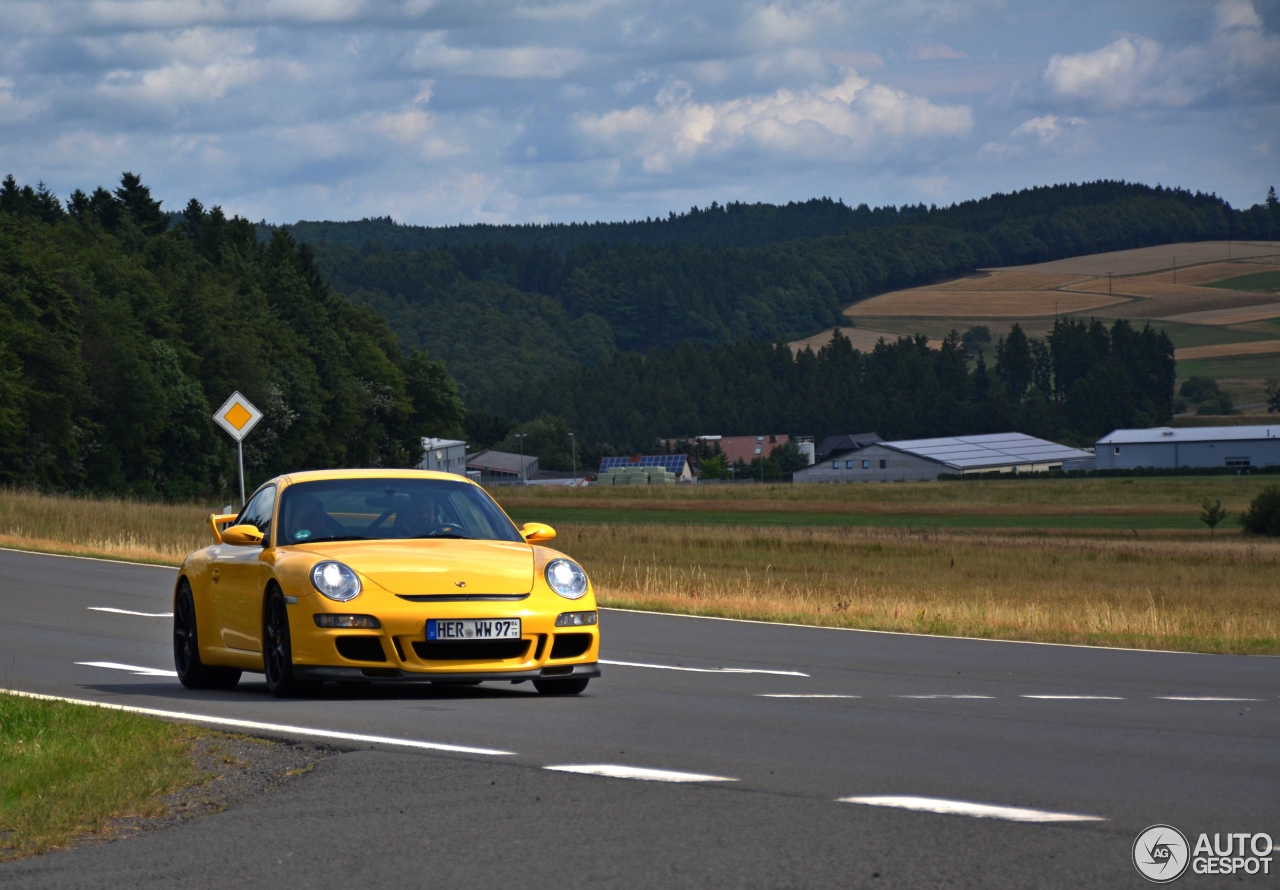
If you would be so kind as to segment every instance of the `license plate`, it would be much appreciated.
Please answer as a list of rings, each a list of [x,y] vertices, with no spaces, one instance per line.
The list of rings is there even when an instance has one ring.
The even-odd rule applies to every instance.
[[[521,619],[433,619],[427,621],[427,640],[478,640],[521,639]]]

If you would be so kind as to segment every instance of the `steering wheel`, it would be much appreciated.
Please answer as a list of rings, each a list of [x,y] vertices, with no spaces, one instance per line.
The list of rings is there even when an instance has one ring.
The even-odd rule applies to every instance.
[[[441,522],[433,525],[420,535],[415,537],[434,537],[442,533],[463,535],[463,528],[456,523],[446,522]]]

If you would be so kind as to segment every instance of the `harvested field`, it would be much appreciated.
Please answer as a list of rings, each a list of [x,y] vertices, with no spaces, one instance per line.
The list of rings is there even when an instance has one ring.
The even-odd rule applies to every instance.
[[[906,334],[859,327],[844,327],[839,330],[851,341],[854,348],[864,352],[871,351],[881,337],[890,344]],[[816,352],[830,342],[836,328],[831,328],[805,339],[794,341],[789,344],[794,351],[799,352],[808,347]],[[936,347],[937,343],[931,340],[931,345]]]
[[[1280,317],[1280,302],[1235,308],[1223,308],[1162,317],[1161,320],[1208,325],[1225,325],[1238,324]]]
[[[990,271],[919,288],[918,290],[971,291],[989,292],[994,291],[1024,291],[1049,290],[1088,280],[1093,277],[1067,274],[1024,273],[997,271]]]
[[[1236,242],[1214,241],[1176,244],[1083,256],[1030,265],[998,268],[990,271],[1033,273],[1058,273],[1063,274],[1105,276],[1109,273],[1120,275],[1149,273],[1171,269],[1174,256],[1180,267],[1239,259],[1267,257],[1280,260],[1280,247],[1262,242]]]
[[[1258,305],[1259,294],[1189,287],[1180,292],[1132,300],[1108,310],[1109,317],[1138,319],[1171,318],[1177,319],[1181,316],[1192,313],[1249,308]]]
[[[913,289],[890,293],[857,303],[845,310],[845,314],[852,317],[868,316],[923,317],[950,316],[977,317],[1006,317],[1017,318],[1087,311],[1127,301],[1125,297],[1102,294],[1082,294],[1060,291],[962,291],[931,289]]]
[[[1265,262],[1234,262],[1213,263],[1184,268],[1178,267],[1176,284],[1198,286],[1212,284],[1251,274],[1271,272],[1280,268],[1277,263]],[[1148,280],[1174,284],[1172,270],[1147,276]]]
[[[1175,350],[1175,359],[1180,360],[1219,357],[1226,356],[1280,353],[1280,340],[1267,340],[1242,343],[1222,344],[1209,346],[1191,347]]]

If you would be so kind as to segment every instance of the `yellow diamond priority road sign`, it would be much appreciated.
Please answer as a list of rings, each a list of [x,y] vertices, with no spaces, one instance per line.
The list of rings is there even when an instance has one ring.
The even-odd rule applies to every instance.
[[[262,412],[237,391],[213,414],[213,419],[234,439],[238,442],[242,440],[262,418]]]

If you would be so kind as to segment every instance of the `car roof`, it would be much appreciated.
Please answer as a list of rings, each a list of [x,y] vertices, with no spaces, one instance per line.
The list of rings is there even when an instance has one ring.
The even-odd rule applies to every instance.
[[[453,473],[415,469],[390,469],[369,468],[365,469],[336,469],[301,471],[282,475],[273,480],[286,485],[304,482],[341,479],[432,479],[463,482],[475,485],[473,481],[463,476]]]

